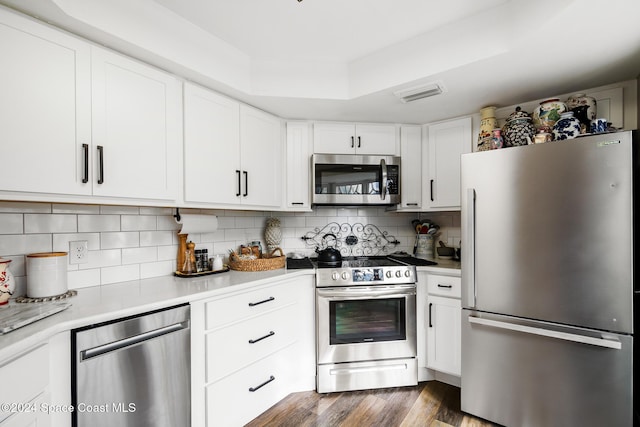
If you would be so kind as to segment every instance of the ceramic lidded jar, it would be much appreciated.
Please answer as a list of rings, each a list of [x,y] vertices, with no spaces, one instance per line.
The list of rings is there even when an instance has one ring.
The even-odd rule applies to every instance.
[[[504,139],[502,135],[501,134],[501,128],[497,128],[492,130],[492,149],[499,149],[505,147],[504,143]]]
[[[567,107],[565,103],[558,100],[558,98],[553,98],[541,102],[539,106],[533,111],[533,123],[538,130],[544,130],[547,132],[551,131],[556,121],[559,120],[562,113],[567,111]]]
[[[521,146],[531,144],[536,133],[536,129],[529,114],[521,110],[521,108],[517,107],[515,112],[511,113],[503,127],[503,135],[505,146]]]
[[[485,107],[480,110],[481,117],[480,128],[477,147],[479,151],[486,151],[492,149],[492,132],[497,126],[497,121],[495,114],[496,107],[492,106],[488,106],[490,107]]]
[[[8,266],[11,261],[12,260],[0,258],[0,307],[4,307],[8,306],[9,300],[15,289],[15,283],[14,278],[10,271],[8,270]]]
[[[560,118],[555,124],[552,131],[554,141],[571,139],[575,138],[580,135],[581,131],[581,122],[575,117],[573,111],[569,111],[561,114]]]
[[[591,121],[596,119],[597,113],[597,103],[595,98],[579,93],[568,98],[567,103],[567,108],[572,111],[573,111],[574,115],[582,124],[581,133],[589,133]]]

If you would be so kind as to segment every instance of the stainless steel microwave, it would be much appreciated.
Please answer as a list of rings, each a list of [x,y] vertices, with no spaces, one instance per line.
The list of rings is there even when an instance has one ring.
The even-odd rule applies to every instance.
[[[394,156],[313,154],[312,159],[312,178],[313,192],[312,203],[316,205],[392,205],[400,203],[400,157]]]

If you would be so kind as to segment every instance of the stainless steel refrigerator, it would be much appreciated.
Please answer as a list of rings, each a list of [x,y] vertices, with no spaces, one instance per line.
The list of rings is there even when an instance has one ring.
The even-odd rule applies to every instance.
[[[624,426],[639,425],[634,409],[634,330],[639,325],[634,319],[634,307],[638,302],[638,289],[634,282],[636,197],[638,190],[638,152],[635,131],[581,137],[573,140],[466,154],[462,156],[462,357],[461,402],[463,411],[506,426]]]

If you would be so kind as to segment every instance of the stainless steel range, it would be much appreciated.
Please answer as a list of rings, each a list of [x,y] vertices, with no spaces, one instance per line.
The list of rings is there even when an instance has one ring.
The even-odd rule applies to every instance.
[[[384,257],[346,258],[337,266],[319,267],[316,273],[316,313],[317,335],[317,391],[321,393],[352,390],[413,385],[417,384],[416,335],[416,268]]]

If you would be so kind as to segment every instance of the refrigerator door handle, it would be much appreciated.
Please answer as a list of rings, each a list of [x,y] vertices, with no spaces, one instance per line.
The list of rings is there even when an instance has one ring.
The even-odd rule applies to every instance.
[[[475,309],[477,292],[476,285],[475,241],[476,234],[475,229],[476,205],[476,193],[474,188],[468,188],[466,196],[467,198],[467,206],[468,210],[466,214],[466,235],[462,238],[468,248],[468,253],[462,258],[465,265],[463,269],[463,278],[465,278],[465,284],[464,288],[467,293],[467,306]]]
[[[469,315],[468,319],[470,323],[501,329],[548,337],[573,342],[598,346],[612,349],[621,350],[622,346],[621,342],[617,340],[602,338],[598,338],[564,332],[556,331],[540,328],[482,318]]]

